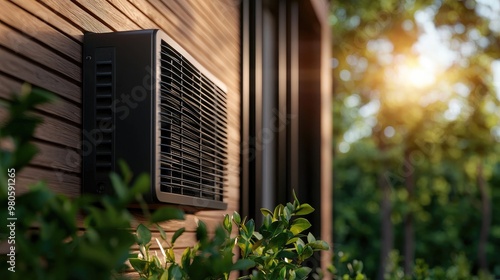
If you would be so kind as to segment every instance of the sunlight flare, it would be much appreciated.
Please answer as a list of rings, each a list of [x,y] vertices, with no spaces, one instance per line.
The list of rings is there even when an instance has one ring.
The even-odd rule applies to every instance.
[[[432,85],[436,82],[436,77],[438,70],[438,66],[429,58],[422,56],[417,59],[406,59],[402,61],[396,65],[396,75],[398,82],[408,87],[419,88],[423,88],[428,87]]]

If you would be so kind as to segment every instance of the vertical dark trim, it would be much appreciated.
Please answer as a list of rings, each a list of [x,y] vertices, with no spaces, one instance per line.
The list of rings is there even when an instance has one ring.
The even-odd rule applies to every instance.
[[[249,135],[250,115],[250,109],[248,105],[250,100],[249,96],[250,84],[250,16],[249,1],[242,1],[240,6],[241,20],[240,26],[241,30],[241,39],[240,43],[241,47],[241,84],[240,125],[240,138],[240,205],[240,213],[245,216],[249,215],[251,199],[249,199],[250,189],[250,158],[251,154],[249,148],[249,143],[250,139]]]
[[[277,170],[278,174],[277,179],[277,193],[275,197],[288,200],[290,199],[289,189],[290,189],[288,174],[288,164],[289,160],[288,155],[288,146],[287,140],[289,116],[287,101],[288,100],[287,91],[288,86],[287,83],[287,47],[288,43],[287,24],[287,0],[280,0],[278,4],[278,15],[277,19],[278,23],[278,114],[277,118],[278,136],[278,151]]]
[[[299,189],[299,9],[297,1],[288,1],[289,5],[288,26],[289,31],[287,44],[288,46],[288,59],[288,71],[287,75],[288,85],[289,112],[290,120],[289,130],[287,132],[288,144],[287,142],[289,156],[287,169],[289,170],[289,177],[290,187],[294,189],[298,196],[300,196]]]
[[[261,216],[255,215],[261,210],[255,203],[262,200],[262,190],[261,186],[262,178],[262,153],[260,144],[257,136],[262,130],[262,17],[262,0],[243,0],[241,5],[242,21],[242,91],[241,112],[242,116],[241,133],[241,195],[240,199],[241,205],[241,214],[255,219]]]
[[[278,170],[278,129],[276,129],[275,122],[278,105],[278,58],[279,54],[278,50],[279,40],[277,13],[278,2],[274,0],[263,0],[262,15],[262,87],[261,95],[262,99],[261,105],[262,119],[262,130],[257,132],[262,160],[262,182],[261,180],[262,198],[258,207],[273,208],[280,199],[277,192]]]
[[[252,33],[253,37],[250,42],[253,49],[251,52],[252,57],[251,58],[251,68],[252,72],[250,96],[251,102],[251,109],[253,110],[254,114],[251,119],[251,123],[253,120],[253,127],[250,132],[251,142],[251,148],[253,149],[255,157],[253,165],[254,171],[254,176],[255,180],[253,186],[251,186],[255,196],[253,202],[253,210],[250,216],[260,225],[260,215],[257,215],[261,208],[255,203],[263,200],[262,199],[263,194],[262,189],[262,144],[259,135],[262,131],[262,93],[263,89],[262,84],[262,6],[262,0],[252,0],[254,20],[252,27],[254,29]]]

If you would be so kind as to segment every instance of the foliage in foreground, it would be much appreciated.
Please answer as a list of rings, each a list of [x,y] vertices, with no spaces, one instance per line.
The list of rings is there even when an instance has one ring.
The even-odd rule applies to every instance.
[[[1,208],[0,219],[9,223],[8,231],[1,231],[0,242],[8,244],[8,254],[0,256],[2,279],[109,279],[113,276],[119,277],[119,272],[126,268],[125,263],[128,257],[130,247],[135,241],[135,236],[130,231],[132,216],[126,207],[129,203],[149,188],[149,178],[145,175],[139,176],[133,184],[128,169],[122,163],[122,168],[125,174],[123,178],[114,173],[110,175],[117,195],[113,197],[107,196],[97,197],[85,195],[72,199],[60,194],[56,194],[48,188],[45,182],[39,180],[26,192],[20,195],[19,174],[24,167],[28,165],[37,152],[37,148],[31,142],[35,129],[42,120],[32,112],[36,106],[54,100],[54,95],[39,89],[32,89],[27,86],[22,94],[14,94],[9,102],[4,104],[10,114],[0,127],[0,202]],[[167,216],[160,213],[155,216],[158,221],[171,218],[172,212]],[[83,225],[77,222],[80,215],[84,215]]]
[[[384,280],[492,280],[493,278],[489,275],[484,274],[474,275],[471,272],[471,264],[464,254],[458,254],[452,258],[450,266],[446,267],[439,266],[431,267],[422,259],[416,259],[413,268],[414,272],[410,275],[405,275],[404,270],[401,265],[401,257],[398,251],[391,251],[389,264],[384,275]],[[351,280],[365,280],[369,279],[363,272],[364,266],[362,261],[355,259],[349,262],[349,253],[338,252],[338,259],[334,257],[333,264],[328,268],[334,279]]]
[[[227,214],[222,224],[217,228],[213,238],[209,238],[205,223],[199,222],[196,232],[197,242],[195,246],[186,249],[180,262],[176,263],[173,251],[175,242],[185,229],[181,228],[168,240],[164,231],[157,223],[173,219],[184,220],[184,212],[178,209],[166,207],[158,209],[151,216],[145,207],[141,196],[150,186],[148,175],[139,175],[132,183],[132,174],[125,163],[120,163],[122,175],[111,173],[110,178],[115,192],[114,196],[97,196],[82,195],[74,199],[52,192],[42,180],[38,182],[23,194],[17,193],[16,177],[38,152],[31,141],[37,126],[42,120],[32,113],[35,106],[54,100],[53,95],[42,90],[27,88],[21,95],[13,95],[11,101],[5,104],[10,115],[0,128],[0,204],[6,206],[1,208],[0,217],[3,221],[12,221],[8,232],[0,233],[0,242],[9,244],[9,253],[0,257],[1,263],[9,267],[1,267],[2,279],[101,279],[122,278],[121,272],[128,268],[125,264],[127,258],[143,279],[228,279],[230,271],[254,269],[249,275],[240,279],[306,279],[312,270],[301,264],[319,250],[328,250],[328,244],[309,235],[301,234],[312,225],[305,218],[294,218],[311,213],[314,209],[309,204],[300,204],[296,197],[293,203],[277,206],[275,210],[262,209],[264,223],[257,232],[253,220],[242,219],[236,211],[230,218]],[[130,231],[133,218],[127,207],[135,199],[143,206],[144,212],[150,224],[156,224],[164,242],[171,242],[164,250],[159,241],[163,257],[161,261],[157,256],[150,254],[151,231],[140,223],[135,234]],[[138,242],[141,254],[130,257],[129,252],[134,242]],[[240,259],[233,262],[233,248],[237,244],[240,250]],[[233,223],[240,233],[235,237],[231,237]],[[79,216],[83,216],[83,225],[78,223]]]
[[[131,258],[130,263],[143,279],[228,279],[230,272],[236,270],[251,270],[251,274],[240,277],[239,279],[307,279],[312,269],[306,266],[301,266],[303,262],[312,257],[315,251],[328,250],[330,246],[325,242],[317,239],[310,233],[306,235],[302,233],[311,226],[307,219],[298,216],[308,215],[315,210],[308,204],[301,204],[296,197],[294,202],[283,205],[279,205],[272,211],[268,209],[260,209],[264,217],[263,225],[257,231],[253,220],[242,219],[236,211],[232,216],[226,215],[222,225],[216,229],[214,238],[209,240],[205,224],[200,221],[196,230],[197,244],[193,247],[188,247],[183,253],[180,261],[176,260],[174,252],[176,239],[184,232],[184,228],[177,230],[169,240],[162,228],[158,226],[162,241],[155,239],[160,248],[162,257],[151,253],[151,233],[148,228],[143,225],[139,225],[136,230],[137,240],[140,250],[140,256]],[[233,263],[233,252],[236,244],[239,249],[239,259]],[[234,224],[237,228],[239,234],[232,239],[231,235]]]

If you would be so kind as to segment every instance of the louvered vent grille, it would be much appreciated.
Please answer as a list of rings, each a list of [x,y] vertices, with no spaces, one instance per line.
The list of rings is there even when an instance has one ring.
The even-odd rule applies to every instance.
[[[112,109],[113,87],[113,64],[111,60],[100,60],[96,62],[96,69],[95,98],[96,110],[95,125],[99,130],[100,135],[102,138],[96,146],[96,150],[95,154],[96,158],[96,173],[100,176],[107,176],[112,170],[112,145],[113,133],[112,126],[108,125],[108,126],[102,125],[112,123],[113,113]]]
[[[225,167],[227,160],[227,114],[226,93],[211,81],[175,50],[162,40],[161,45],[160,116],[161,176],[160,183],[162,192],[173,193],[219,201],[223,201],[223,190],[225,183]]]

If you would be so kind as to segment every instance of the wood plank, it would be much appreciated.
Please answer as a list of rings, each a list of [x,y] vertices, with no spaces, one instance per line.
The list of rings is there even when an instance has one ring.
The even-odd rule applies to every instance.
[[[35,115],[43,118],[43,122],[39,125],[35,131],[35,138],[46,141],[62,145],[75,149],[80,149],[81,141],[81,132],[80,128],[74,126],[53,118],[36,113]]]
[[[54,169],[56,171],[62,173],[68,172],[79,173],[81,172],[81,163],[82,159],[80,154],[78,150],[69,148],[63,148],[45,143],[34,141],[34,143],[39,150],[38,154],[34,158],[32,161],[33,165],[43,166]]]
[[[104,0],[96,0],[92,1],[84,0],[73,0],[83,7],[91,13],[95,19],[100,19],[117,31],[132,30],[136,30],[141,28],[133,22],[113,6],[109,3]]]
[[[80,130],[77,128],[55,119],[35,113],[35,115],[43,118],[43,123],[36,128],[34,138],[35,138],[35,143],[41,150],[43,152],[35,157],[36,161],[32,164],[38,164],[49,168],[60,169],[73,172],[79,172],[80,167],[73,165],[79,160],[73,152],[78,152],[80,142]],[[43,140],[61,145],[65,145],[69,147],[54,147],[36,140]],[[0,108],[0,120],[4,121],[7,117],[7,110]]]
[[[129,2],[121,0],[109,0],[107,1],[123,13],[139,26],[143,29],[159,29],[160,27],[153,21],[143,14],[143,12]]]
[[[69,22],[52,11],[42,4],[36,1],[16,0],[9,0],[18,6],[21,7],[27,11],[50,25],[54,28],[60,31],[70,37],[76,40],[82,42],[83,32],[77,28]]]
[[[227,57],[228,62],[239,66],[239,44],[240,40],[239,35],[239,29],[229,30],[228,28],[228,24],[223,24],[222,19],[226,18],[231,12],[228,10],[213,9],[215,4],[219,1],[198,1],[190,5],[190,1],[184,1],[184,7],[189,6],[192,14],[194,14],[194,18],[193,31],[201,35],[211,42],[211,47],[218,52],[220,57]],[[170,6],[178,5],[179,1],[173,2],[166,0],[162,0],[165,4],[169,3]],[[239,27],[239,21],[236,21],[233,26]],[[239,10],[235,10],[236,14],[239,14]],[[182,9],[177,9],[177,11]]]
[[[28,189],[28,187],[42,180],[46,182],[50,189],[58,193],[66,195],[69,197],[76,197],[80,195],[81,189],[80,191],[81,182],[80,178],[72,174],[68,173],[63,174],[55,171],[42,169],[30,166],[25,168],[18,174],[16,174],[16,190],[20,190],[17,194],[25,193]]]
[[[227,63],[238,64],[239,57],[234,54],[239,52],[239,38],[234,34],[230,34],[221,27],[216,25],[214,19],[218,19],[226,16],[219,11],[210,12],[205,9],[200,8],[201,4],[189,5],[189,1],[183,1],[185,5],[179,5],[178,1],[161,0],[163,4],[169,8],[181,20],[183,25],[190,27],[190,32],[194,34],[203,41],[207,42],[207,47],[223,55],[217,55],[221,57],[232,56],[227,59]],[[212,3],[212,1],[204,2],[207,3]]]
[[[49,25],[41,20],[33,16],[12,3],[5,1],[0,1],[0,21],[1,21],[23,32],[28,36],[30,36],[56,50],[63,53],[77,62],[81,61],[81,46],[77,43]]]
[[[233,23],[239,24],[240,15],[239,10],[240,12],[240,6],[242,2],[242,0],[220,0],[216,1],[210,1],[210,3],[214,8],[215,10],[222,11],[220,12],[226,16],[222,18],[226,21],[231,25],[235,24]],[[199,4],[203,4],[207,1],[199,0],[193,0],[193,1]],[[239,30],[239,25],[237,29]]]
[[[192,26],[186,26],[181,23],[175,14],[170,14],[164,5],[158,0],[152,0],[148,2],[137,0],[131,0],[132,3],[152,20],[156,22],[164,31],[178,43],[199,62],[212,73],[218,73],[217,78],[225,78],[225,82],[227,85],[227,81],[239,80],[238,73],[227,71],[227,61],[213,55],[213,51],[207,47],[204,41],[200,40],[191,33]],[[237,86],[236,84],[232,84],[233,86]]]
[[[52,69],[60,74],[79,82],[81,81],[81,67],[78,65],[63,58],[59,55],[44,47],[35,41],[12,29],[5,25],[0,23],[0,45],[5,47],[38,63]]]
[[[59,76],[49,72],[33,63],[27,61],[12,53],[0,48],[0,57],[3,57],[0,61],[0,71],[7,73],[31,84],[48,90],[79,103],[81,99],[81,89],[79,86],[64,79]]]
[[[81,109],[72,103],[62,99],[59,99],[54,102],[49,103],[39,106],[40,111],[66,119],[77,124],[81,124]],[[7,100],[11,98],[12,93],[19,93],[21,90],[22,83],[0,74],[0,98],[3,98]]]
[[[95,32],[109,32],[113,31],[113,30],[82,9],[77,5],[70,1],[48,0],[41,0],[46,6],[54,12],[61,15],[65,18],[70,22],[84,31]],[[81,56],[81,50],[79,55]]]

